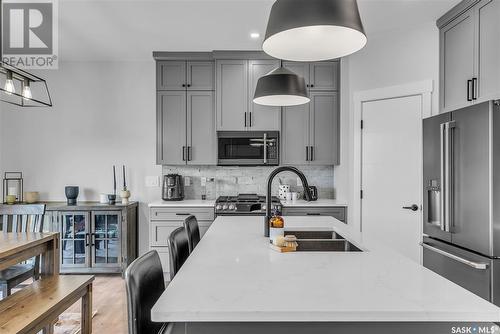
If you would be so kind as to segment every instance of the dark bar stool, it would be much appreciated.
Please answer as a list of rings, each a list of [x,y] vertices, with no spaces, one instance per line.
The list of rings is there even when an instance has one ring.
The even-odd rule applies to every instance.
[[[151,310],[154,305],[165,289],[165,285],[162,267],[157,251],[153,250],[136,259],[130,264],[125,273],[127,295],[129,334],[159,334],[168,333],[173,325],[164,323],[154,322],[151,321]]]
[[[189,251],[188,240],[185,228],[184,227],[180,227],[172,231],[168,239],[169,254],[170,264],[170,275],[172,280],[186,260],[189,255]]]
[[[191,215],[184,220],[184,227],[186,231],[188,240],[189,252],[190,253],[191,253],[199,242],[200,240],[200,235],[198,222],[195,216]]]

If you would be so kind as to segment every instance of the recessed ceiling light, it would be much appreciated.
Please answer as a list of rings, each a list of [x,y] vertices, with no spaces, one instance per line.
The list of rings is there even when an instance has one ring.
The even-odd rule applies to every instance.
[[[260,34],[256,32],[254,32],[250,34],[250,37],[253,39],[258,39],[260,36]]]

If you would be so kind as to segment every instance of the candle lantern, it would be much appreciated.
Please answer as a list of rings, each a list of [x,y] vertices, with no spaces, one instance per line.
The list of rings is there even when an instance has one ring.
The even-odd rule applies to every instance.
[[[18,203],[23,202],[23,177],[22,172],[5,172],[3,182],[3,203],[12,202],[12,201],[7,199],[15,197],[15,202]]]

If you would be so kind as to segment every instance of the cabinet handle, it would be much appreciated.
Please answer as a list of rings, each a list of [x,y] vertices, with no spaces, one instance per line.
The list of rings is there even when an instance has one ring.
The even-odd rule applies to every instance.
[[[309,161],[309,146],[306,146],[306,161]]]
[[[191,84],[187,84],[187,87],[191,87]]]
[[[185,155],[186,151],[186,147],[184,145],[182,148],[182,160],[185,161],[186,161],[186,153]]]
[[[252,127],[252,112],[249,112],[249,127]]]
[[[472,81],[472,100],[477,100],[477,78],[473,78]]]
[[[311,84],[310,87],[313,88],[314,86],[314,84]]]
[[[247,127],[247,112],[245,112],[244,115],[244,127]]]
[[[314,146],[311,146],[310,149],[310,161],[314,161]]]
[[[189,213],[176,213],[177,216],[188,216],[192,214]]]
[[[182,87],[186,87],[186,84],[182,84]]]
[[[191,146],[187,146],[187,160],[190,161],[192,160],[192,148]]]
[[[467,80],[467,101],[472,101],[471,94],[471,90],[472,80]]]
[[[321,216],[321,214],[319,213],[306,213],[307,216]]]

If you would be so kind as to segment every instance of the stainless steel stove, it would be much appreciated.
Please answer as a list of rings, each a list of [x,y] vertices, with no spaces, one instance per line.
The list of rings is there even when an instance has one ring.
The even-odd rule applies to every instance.
[[[240,194],[236,196],[221,196],[216,200],[215,211],[215,215],[235,215],[264,216],[266,211],[266,198],[267,197],[255,194]],[[282,207],[280,200],[274,196],[272,198],[272,209],[277,208],[281,211]]]

